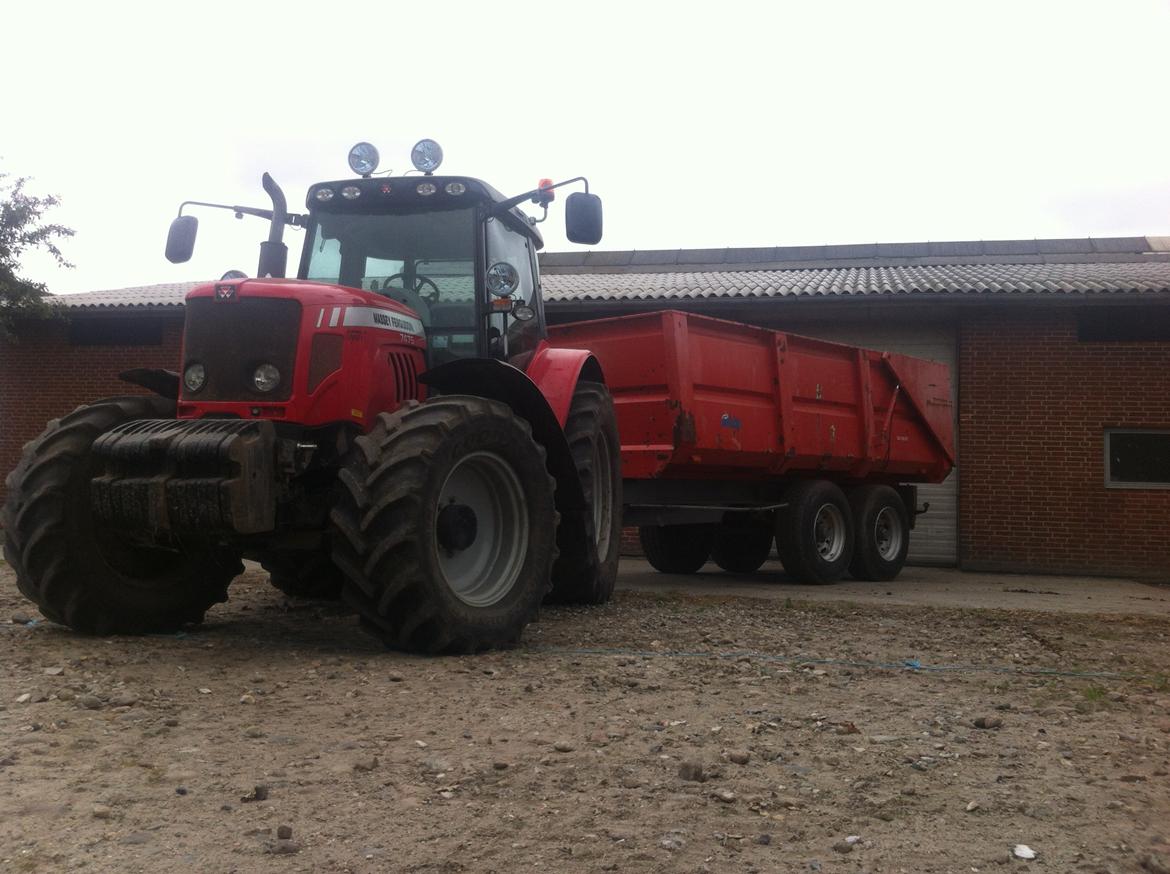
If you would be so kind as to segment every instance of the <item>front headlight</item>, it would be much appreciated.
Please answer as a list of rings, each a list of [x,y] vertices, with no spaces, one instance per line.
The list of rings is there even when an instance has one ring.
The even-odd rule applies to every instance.
[[[196,393],[202,389],[206,380],[205,366],[200,363],[192,363],[185,369],[183,378],[184,384],[188,392],[192,393]]]
[[[253,377],[253,383],[256,389],[261,392],[269,392],[274,390],[280,383],[280,372],[273,364],[266,363],[258,366],[254,372]]]

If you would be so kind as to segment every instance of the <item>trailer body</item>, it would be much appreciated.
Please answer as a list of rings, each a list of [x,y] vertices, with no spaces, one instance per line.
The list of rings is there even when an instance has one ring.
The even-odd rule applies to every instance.
[[[944,364],[672,310],[667,310],[550,327],[551,343],[590,349],[601,365],[616,405],[624,476],[628,480],[774,480],[792,477],[820,477],[845,485],[861,483],[937,483],[945,478],[954,464],[952,404],[949,371]]]

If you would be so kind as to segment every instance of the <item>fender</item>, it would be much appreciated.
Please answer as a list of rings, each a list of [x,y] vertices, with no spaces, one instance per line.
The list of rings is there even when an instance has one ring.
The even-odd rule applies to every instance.
[[[537,386],[549,405],[562,429],[566,424],[574,392],[580,379],[604,383],[603,372],[597,359],[587,350],[556,348],[551,346],[545,341],[541,341],[526,368],[527,377]]]
[[[179,393],[179,376],[177,372],[161,369],[136,368],[119,373],[118,377],[121,381],[144,388],[162,397],[172,400],[177,400]]]
[[[531,424],[534,439],[545,448],[547,468],[556,481],[556,508],[563,516],[579,513],[586,509],[585,499],[562,424],[540,387],[522,371],[511,365],[495,359],[475,358],[451,361],[420,374],[419,380],[441,394],[471,394],[505,403]],[[571,385],[568,390],[570,400],[573,389]]]

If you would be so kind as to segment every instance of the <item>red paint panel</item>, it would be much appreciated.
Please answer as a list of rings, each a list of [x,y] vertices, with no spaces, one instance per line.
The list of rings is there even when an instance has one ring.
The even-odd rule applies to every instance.
[[[180,397],[178,418],[198,418],[210,415],[237,415],[244,418],[269,418],[312,426],[347,420],[368,431],[378,413],[394,410],[406,400],[425,397],[425,388],[410,382],[413,397],[403,397],[405,381],[392,356],[404,356],[413,362],[415,375],[425,370],[425,336],[397,329],[391,317],[404,317],[402,325],[411,325],[418,315],[397,301],[367,292],[301,280],[252,279],[229,283],[214,283],[195,288],[187,298],[217,297],[217,290],[230,285],[234,290],[230,297],[217,299],[217,305],[232,306],[234,301],[246,298],[295,298],[301,303],[302,311],[294,369],[292,395],[284,402],[272,404],[255,398],[236,401],[202,402],[198,394]],[[314,339],[321,336],[341,338],[327,342],[342,344],[341,367],[317,382],[310,372]],[[377,313],[378,319],[357,319],[347,326],[347,313]]]
[[[844,480],[867,478],[907,482],[939,482],[954,464],[949,374],[945,365],[674,311],[667,311],[552,327],[550,344],[591,350],[601,363],[617,409],[624,475],[633,478],[667,477],[746,478],[806,471]]]

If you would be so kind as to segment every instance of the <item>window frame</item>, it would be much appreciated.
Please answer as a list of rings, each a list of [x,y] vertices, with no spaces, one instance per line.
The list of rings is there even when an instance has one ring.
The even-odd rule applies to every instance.
[[[1116,481],[1112,479],[1111,468],[1111,447],[1112,437],[1119,434],[1126,435],[1132,434],[1153,435],[1159,435],[1170,438],[1170,429],[1152,428],[1117,427],[1105,429],[1103,442],[1104,456],[1104,484],[1107,489],[1146,490],[1165,490],[1170,489],[1170,481],[1160,482]]]

